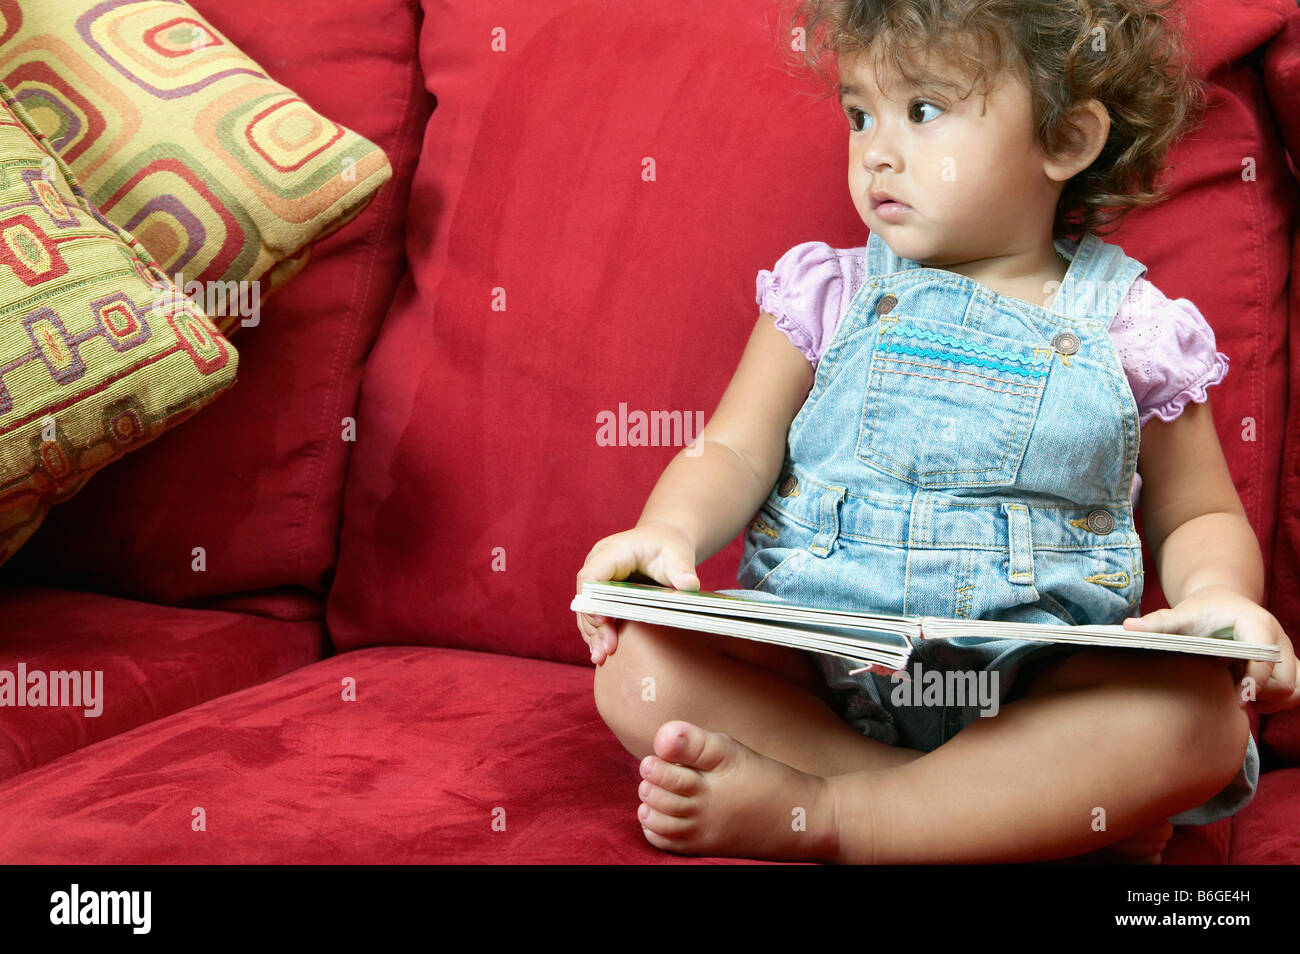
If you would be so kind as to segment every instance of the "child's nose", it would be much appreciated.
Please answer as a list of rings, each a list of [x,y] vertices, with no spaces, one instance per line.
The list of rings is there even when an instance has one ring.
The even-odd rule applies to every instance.
[[[872,133],[864,149],[862,160],[864,168],[871,172],[876,173],[886,170],[897,171],[900,157],[892,134],[878,129]]]

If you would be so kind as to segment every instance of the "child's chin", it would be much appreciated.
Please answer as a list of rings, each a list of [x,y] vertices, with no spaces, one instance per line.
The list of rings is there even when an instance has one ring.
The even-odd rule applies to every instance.
[[[916,262],[923,265],[933,257],[934,250],[928,243],[920,242],[906,235],[906,228],[900,228],[887,225],[880,230],[880,238],[897,255],[901,258]]]

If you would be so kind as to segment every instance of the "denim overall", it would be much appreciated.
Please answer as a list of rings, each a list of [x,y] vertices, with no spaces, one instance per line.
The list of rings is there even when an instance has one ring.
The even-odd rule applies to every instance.
[[[866,277],[824,353],[807,400],[790,425],[781,477],[746,532],[738,585],[793,602],[945,617],[1046,623],[1115,624],[1139,612],[1144,562],[1130,502],[1141,432],[1137,405],[1108,330],[1119,304],[1146,267],[1091,233],[1072,256],[1060,241],[1056,250],[1071,262],[1056,299],[1046,308],[1003,295],[965,276],[901,259],[873,232],[866,247]],[[881,674],[848,672],[864,665],[838,656],[815,654],[844,718],[865,734],[888,743],[930,752],[980,716],[977,705],[892,705],[896,682]],[[997,672],[997,698],[1004,704],[1025,661],[1077,651],[1080,647],[968,636],[944,642],[921,642],[906,668]],[[1174,824],[1203,824],[1230,815],[1250,801],[1257,783],[1260,758],[1252,735],[1239,777],[1213,799],[1171,818]]]

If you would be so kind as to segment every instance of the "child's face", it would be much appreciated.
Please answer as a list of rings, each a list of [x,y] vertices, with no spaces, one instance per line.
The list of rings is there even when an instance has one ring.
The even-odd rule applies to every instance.
[[[956,84],[955,88],[922,81],[925,85],[909,88],[900,77],[880,76],[885,95],[878,91],[869,55],[840,60],[841,103],[850,125],[849,184],[853,201],[865,223],[901,257],[933,266],[970,262],[1050,240],[1053,215],[1062,184],[1047,177],[1044,158],[1034,139],[1030,92],[1021,79],[1010,71],[1000,74],[986,99],[977,91],[961,100],[971,82],[931,60],[929,64],[941,80]],[[885,192],[911,209],[894,214],[874,207],[870,191]]]

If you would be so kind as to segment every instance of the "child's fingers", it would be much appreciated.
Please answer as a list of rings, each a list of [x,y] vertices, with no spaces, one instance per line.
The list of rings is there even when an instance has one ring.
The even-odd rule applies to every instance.
[[[617,649],[618,631],[613,620],[602,616],[594,617],[605,621],[600,625],[594,625],[589,621],[592,617],[588,614],[578,614],[580,631],[592,654],[592,662],[599,665]]]
[[[1271,714],[1293,708],[1300,704],[1300,687],[1280,685],[1275,682],[1271,682],[1266,684],[1264,689],[1259,691],[1257,710],[1261,715]]]
[[[691,590],[698,591],[700,587],[700,582],[692,561],[678,554],[674,553],[670,559],[667,575],[672,586],[679,590]]]
[[[1246,668],[1245,674],[1238,684],[1238,695],[1243,705],[1253,702],[1257,704],[1257,712],[1267,712],[1267,706],[1275,694],[1267,689],[1277,664],[1269,661],[1251,660]]]
[[[581,636],[588,647],[591,654],[593,663],[600,664],[608,651],[608,639],[605,632],[610,628],[606,625],[595,625],[590,621],[594,618],[589,614],[578,613],[578,626]],[[604,617],[594,617],[604,621]]]
[[[595,546],[577,575],[576,584],[577,593],[581,594],[583,581],[598,582],[624,580],[639,569],[640,561],[637,554],[626,540],[607,540],[601,541]]]
[[[600,541],[588,556],[587,560],[576,575],[576,594],[581,595],[584,581],[599,582],[624,578],[630,573],[627,547],[606,547],[604,541]],[[600,614],[578,613],[578,624],[581,634],[591,653],[591,661],[598,666],[607,657],[616,636],[608,618]],[[633,568],[636,562],[633,558],[630,563]]]
[[[589,625],[581,619],[580,613],[578,625],[581,637],[588,648],[593,664],[595,661],[596,650],[595,637]]]
[[[1295,685],[1292,689],[1289,695],[1284,696],[1260,709],[1262,714],[1268,714],[1276,712],[1283,711],[1300,706],[1300,685]]]
[[[1229,669],[1236,684],[1240,705],[1256,703],[1258,713],[1265,714],[1300,705],[1300,689],[1297,685],[1298,666],[1293,646],[1274,616],[1261,608],[1231,615],[1233,637],[1235,641],[1279,647],[1280,659],[1276,662],[1261,660],[1233,660],[1229,662]],[[1135,631],[1204,635],[1229,621],[1215,613],[1197,615],[1188,607],[1184,613],[1172,608],[1167,608],[1136,618],[1128,618],[1123,621],[1124,628]]]
[[[603,633],[615,632],[613,620],[604,616],[594,615],[586,615],[585,620],[588,631],[595,637]]]
[[[1246,674],[1238,687],[1244,702],[1256,701],[1259,713],[1266,713],[1286,708],[1296,689],[1296,658],[1290,642],[1272,614],[1264,613],[1258,616],[1241,617],[1236,624],[1236,638],[1241,641],[1265,645],[1277,645],[1281,657],[1278,662],[1262,661],[1251,661],[1246,668]]]
[[[1135,631],[1169,634],[1186,634],[1185,630],[1181,628],[1185,622],[1181,614],[1171,608],[1164,608],[1147,614],[1143,616],[1126,618],[1122,622],[1123,628]]]
[[[1297,687],[1297,660],[1288,640],[1283,639],[1280,643],[1282,658],[1278,663],[1272,664],[1270,673],[1257,681],[1258,710],[1262,715],[1294,707],[1300,700],[1300,687]]]

